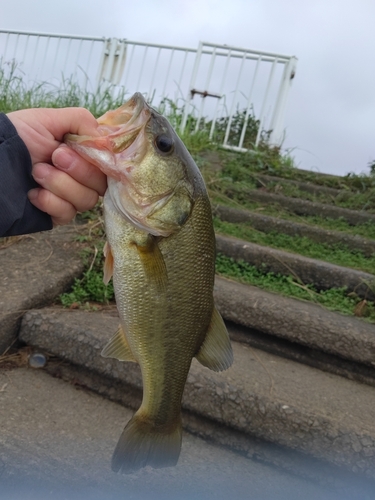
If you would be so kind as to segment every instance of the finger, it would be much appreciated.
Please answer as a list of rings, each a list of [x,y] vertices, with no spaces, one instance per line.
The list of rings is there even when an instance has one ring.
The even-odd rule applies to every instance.
[[[49,109],[44,111],[48,113],[49,124],[48,129],[58,141],[62,142],[63,136],[67,133],[82,135],[98,136],[99,134],[97,130],[98,124],[93,115],[85,108],[71,108]]]
[[[79,183],[96,191],[102,196],[104,195],[107,185],[107,180],[106,175],[102,173],[99,169],[88,161],[84,159],[74,151],[65,145],[62,145],[56,149],[52,156],[52,160],[55,167],[67,173]]]
[[[98,194],[96,191],[81,184],[74,179],[68,174],[46,163],[38,163],[33,166],[32,174],[37,183],[42,187],[75,207],[76,210],[81,212],[93,208],[98,200]]]
[[[28,196],[31,203],[42,211],[48,213],[52,218],[53,225],[63,225],[68,223],[76,216],[76,210],[74,206],[65,200],[60,198],[48,190],[40,188],[29,190]]]

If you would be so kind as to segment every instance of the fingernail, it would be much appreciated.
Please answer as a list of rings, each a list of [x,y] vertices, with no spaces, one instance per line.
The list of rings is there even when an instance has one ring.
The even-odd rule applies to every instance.
[[[44,180],[50,173],[50,169],[54,167],[49,167],[48,165],[41,163],[38,164],[34,165],[34,167],[32,173],[33,178],[38,182],[40,182]]]
[[[68,170],[71,168],[76,157],[75,153],[69,149],[66,145],[61,145],[53,152],[52,159],[54,166],[62,170]]]
[[[28,198],[31,202],[37,199],[39,194],[40,189],[38,188],[37,188],[30,190],[27,194]]]

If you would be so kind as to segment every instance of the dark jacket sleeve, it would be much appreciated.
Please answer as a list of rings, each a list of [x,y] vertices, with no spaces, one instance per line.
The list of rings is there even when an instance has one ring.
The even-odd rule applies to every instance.
[[[32,165],[29,152],[25,144],[20,137],[12,123],[5,114],[0,114],[0,236],[9,236],[30,233],[52,229],[52,221],[49,215],[41,211],[31,204],[27,197],[27,193],[30,189],[38,187],[31,174]]]

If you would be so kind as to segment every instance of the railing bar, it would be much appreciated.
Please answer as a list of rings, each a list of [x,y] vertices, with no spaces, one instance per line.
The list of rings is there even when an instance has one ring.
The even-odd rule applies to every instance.
[[[212,74],[214,65],[215,64],[216,50],[214,49],[211,56],[210,64],[207,75],[204,90],[208,89]],[[196,123],[195,132],[199,131],[199,127],[202,115],[204,111],[205,102],[205,98],[201,97],[201,103],[198,118]]]
[[[227,52],[230,48],[232,51],[236,51],[243,52],[249,54],[253,54],[264,56],[268,56],[279,60],[282,59],[288,60],[292,57],[288,56],[269,52],[251,50],[232,46],[223,45],[219,45],[208,42],[201,42],[207,47],[214,47],[218,49],[223,49]]]
[[[89,37],[74,35],[55,34],[49,33],[41,33],[24,31],[4,30],[0,30],[0,33],[3,33],[25,35],[41,37],[59,38],[72,39],[76,39],[80,40],[80,39],[97,41],[101,41],[106,38],[102,37],[101,38],[95,37]]]
[[[150,105],[152,103],[152,99],[150,102],[149,98],[152,94],[152,89],[156,73],[160,56],[161,50],[162,50],[160,47],[157,53],[157,56],[155,60],[154,68],[153,69],[153,73],[150,82],[150,86],[148,94],[148,101]]]
[[[47,38],[46,46],[40,69],[40,74],[42,77],[47,56],[49,45],[49,38]]]
[[[134,41],[126,40],[127,44],[135,45],[140,46],[144,46],[153,48],[172,49],[180,51],[196,52],[196,49],[189,48],[185,47],[179,47],[170,45],[158,44]]]
[[[35,49],[34,54],[33,62],[31,67],[34,68],[35,68],[35,64],[36,56],[38,51],[37,48],[38,50],[39,40],[40,40],[39,35],[37,38],[36,45]],[[36,74],[37,76],[37,71]]]
[[[188,53],[188,51],[185,51],[185,53],[183,63],[181,70],[180,75],[178,82],[178,87],[180,87],[182,79],[186,64]]]
[[[23,57],[23,61],[27,60],[26,59],[26,55],[28,47],[28,43],[29,37],[28,35],[25,43],[25,47]]]
[[[231,56],[231,50],[229,50],[227,54],[227,58],[226,60],[225,67],[220,87],[219,92],[220,95],[222,95],[223,90],[227,74]],[[217,100],[212,121],[209,137],[210,141],[212,139],[216,123],[217,117],[218,108],[220,103],[221,98]]]
[[[124,81],[124,86],[126,89],[126,84],[127,80],[130,70],[133,58],[133,57],[135,50],[135,46],[133,45],[131,53],[130,58],[129,64],[127,66],[123,81]]]
[[[86,66],[84,70],[85,78],[85,90],[87,90],[88,81],[89,81],[88,73],[90,65],[92,54],[94,46],[94,42],[91,42],[90,45],[89,57],[88,55]]]
[[[19,40],[19,35],[17,35],[16,43],[13,51],[13,58],[15,61],[16,57],[16,54],[18,46]]]
[[[83,41],[81,38],[79,45],[79,48],[78,48],[76,60],[75,67],[75,71],[74,75],[76,76],[77,75],[77,71],[79,59],[82,47]]]
[[[58,39],[56,50],[56,55],[55,55],[53,64],[52,69],[52,77],[54,74],[57,58],[59,53],[59,50],[61,39]]]
[[[65,70],[69,56],[70,50],[72,39],[70,39],[68,44],[68,48],[66,56],[65,61],[63,68],[62,74],[64,75]]]
[[[121,73],[123,72],[126,56],[126,44],[123,42],[118,40],[117,45],[118,49],[117,60],[115,71],[113,79],[114,84],[117,85],[120,83],[121,77]]]
[[[164,82],[164,88],[163,86],[162,96],[165,96],[166,87],[169,77],[169,75],[173,58],[175,53],[174,49],[172,49],[167,71]]]
[[[146,46],[144,52],[143,58],[140,71],[139,74],[138,80],[136,88],[139,89],[141,79],[145,62],[149,46]]]
[[[239,83],[241,78],[245,60],[245,55],[247,54],[244,54],[244,56],[242,60],[240,70],[238,75],[236,88],[234,96],[232,102],[230,114],[223,144],[226,145],[229,136],[231,124],[232,123],[234,108],[235,105],[238,92]]]
[[[242,148],[247,127],[249,117],[249,113],[252,102],[251,102],[253,90],[254,88],[259,66],[262,60],[262,59],[261,55],[258,59],[253,78],[248,98],[248,100],[245,118],[243,127],[241,133],[240,140],[238,146],[238,147]]]
[[[264,120],[264,116],[266,103],[268,99],[268,96],[271,85],[273,78],[276,65],[276,59],[273,65],[272,65],[265,94],[264,97],[261,110],[259,120],[260,118],[260,121],[257,135],[255,145],[256,146],[258,145],[263,126]]]
[[[5,58],[7,50],[9,38],[10,34],[8,33],[7,33],[5,45],[4,53],[3,55],[5,61]]]
[[[190,104],[192,97],[191,91],[194,87],[196,78],[200,63],[202,52],[203,45],[202,42],[199,42],[198,49],[196,52],[196,55],[194,64],[192,74],[188,91],[188,95],[186,99],[185,107],[183,116],[180,128],[181,133],[183,133],[187,122],[188,113],[189,113]]]

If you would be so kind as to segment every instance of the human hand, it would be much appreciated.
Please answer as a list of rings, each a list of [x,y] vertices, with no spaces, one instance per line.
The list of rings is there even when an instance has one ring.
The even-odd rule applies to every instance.
[[[12,112],[7,114],[29,151],[32,162],[32,176],[41,187],[30,190],[28,196],[31,202],[38,208],[51,216],[54,225],[62,225],[72,221],[77,211],[84,211],[93,207],[98,200],[98,195],[104,195],[107,183],[105,175],[96,167],[62,143],[64,135],[68,133],[93,136],[99,135],[96,129],[98,125],[92,114],[84,108],[42,108],[38,109],[28,109]]]

